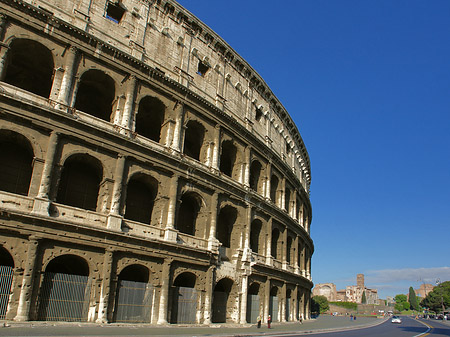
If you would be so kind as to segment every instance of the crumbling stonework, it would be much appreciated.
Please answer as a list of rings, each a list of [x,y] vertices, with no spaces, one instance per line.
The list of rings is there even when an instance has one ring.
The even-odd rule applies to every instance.
[[[214,32],[173,0],[140,1],[134,0],[112,1],[0,0],[0,152],[3,157],[0,173],[0,260],[2,288],[12,290],[8,301],[0,310],[0,319],[110,322],[189,323],[255,322],[257,316],[272,317],[273,321],[291,321],[310,317],[311,262],[314,246],[309,234],[312,214],[309,198],[310,166],[308,154],[294,122],[260,76]]]

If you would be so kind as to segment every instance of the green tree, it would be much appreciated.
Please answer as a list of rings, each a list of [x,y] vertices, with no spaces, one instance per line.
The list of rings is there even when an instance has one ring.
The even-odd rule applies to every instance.
[[[436,287],[421,301],[420,305],[431,310],[437,312],[442,312],[443,306],[449,309],[450,305],[450,280],[442,283]]]
[[[313,312],[323,313],[329,310],[329,305],[328,301],[326,297],[321,295],[317,295],[313,297],[312,298],[312,306],[311,308]]]
[[[411,309],[415,310],[419,310],[419,304],[418,300],[416,296],[416,294],[412,286],[409,289],[409,301]]]
[[[364,304],[368,303],[367,302],[366,295],[365,291],[363,291],[361,303]]]
[[[395,307],[394,305],[395,310],[400,312],[404,310],[408,310],[410,307],[410,305],[408,301],[407,300],[407,296],[403,294],[399,294],[395,296],[395,303],[396,301]]]

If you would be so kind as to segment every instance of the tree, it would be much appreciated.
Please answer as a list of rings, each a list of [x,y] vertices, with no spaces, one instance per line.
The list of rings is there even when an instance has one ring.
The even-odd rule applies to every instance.
[[[418,300],[416,296],[416,294],[412,286],[409,289],[409,301],[411,309],[415,310],[419,310],[419,304]]]
[[[408,301],[407,300],[407,296],[403,294],[399,294],[395,296],[395,303],[396,301],[395,307],[394,305],[395,310],[400,312],[406,310],[410,309],[410,305]]]
[[[366,295],[365,291],[363,291],[361,303],[364,304],[368,303],[367,302]]]
[[[328,301],[326,297],[321,295],[317,295],[313,297],[312,298],[312,311],[314,312],[323,313],[329,310],[329,305]]]
[[[450,281],[446,281],[441,283],[440,285],[436,287],[421,301],[420,305],[433,311],[438,312],[442,312],[443,306],[449,309],[450,305]]]

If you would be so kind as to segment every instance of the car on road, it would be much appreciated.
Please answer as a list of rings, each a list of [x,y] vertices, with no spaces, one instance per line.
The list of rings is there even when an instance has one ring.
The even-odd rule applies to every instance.
[[[391,323],[396,323],[400,324],[402,322],[400,317],[397,316],[393,316],[391,320]]]

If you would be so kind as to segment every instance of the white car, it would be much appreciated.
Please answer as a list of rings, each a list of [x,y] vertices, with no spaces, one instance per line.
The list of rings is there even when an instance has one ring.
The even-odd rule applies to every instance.
[[[400,324],[402,322],[400,317],[397,316],[393,316],[391,320],[391,323],[396,323]]]

